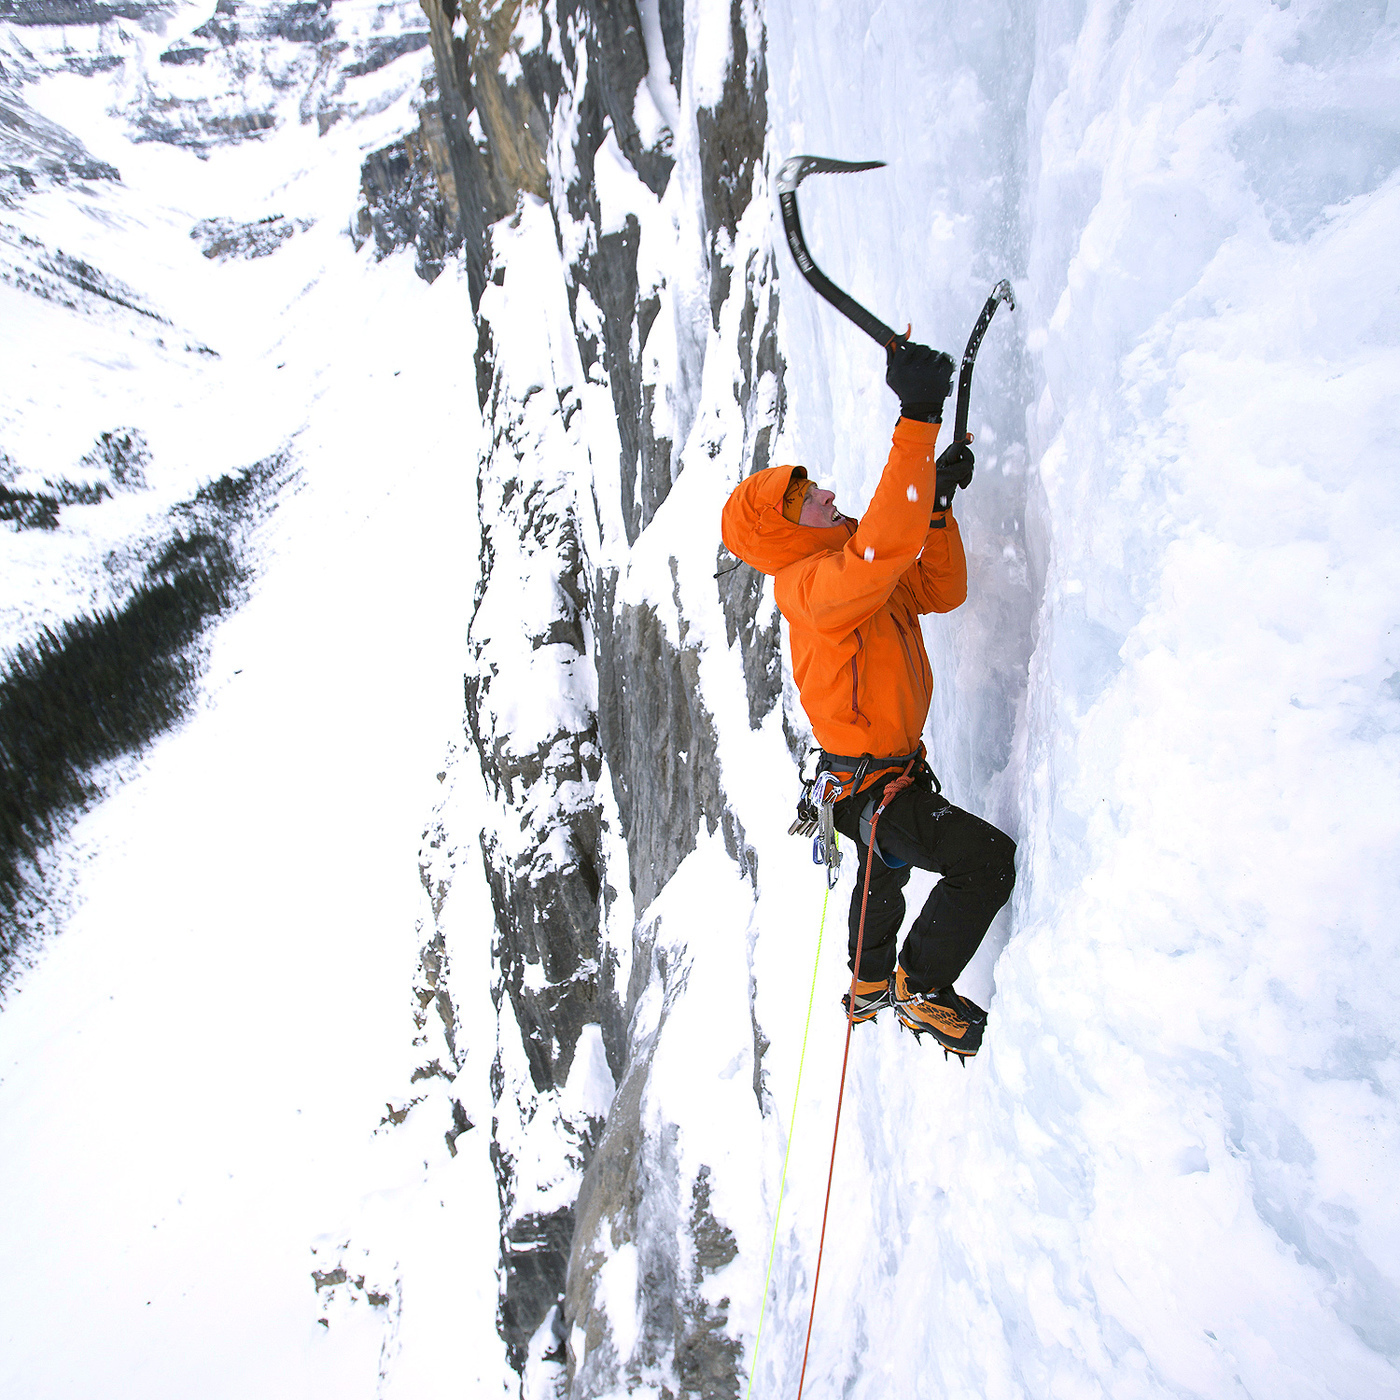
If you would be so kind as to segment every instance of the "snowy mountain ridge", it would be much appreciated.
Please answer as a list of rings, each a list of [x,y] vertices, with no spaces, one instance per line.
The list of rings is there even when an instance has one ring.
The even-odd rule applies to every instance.
[[[542,1395],[728,1395],[797,1385],[840,1059],[845,875],[827,910],[803,845],[785,836],[807,729],[788,676],[771,586],[718,549],[719,505],[749,470],[793,460],[857,510],[878,480],[894,415],[879,353],[808,290],[778,246],[772,175],[794,151],[887,159],[887,170],[803,185],[803,219],[817,261],[863,302],[956,354],[991,283],[1010,275],[1019,305],[988,333],[973,394],[978,475],[957,506],[969,553],[969,602],[924,626],[937,687],[925,739],[948,792],[1018,838],[1018,891],[962,982],[992,1013],[986,1048],[964,1075],[882,1022],[856,1032],[808,1385],[849,1394],[1384,1396],[1400,1362],[1394,987],[1396,850],[1395,424],[1400,32],[1385,6],[1308,3],[797,6],[750,1],[219,5],[5,7],[4,303],[27,339],[6,337],[6,489],[52,498],[55,525],[7,535],[7,639],[113,599],[111,563],[205,481],[285,451],[298,473],[256,538],[249,601],[202,640],[205,704],[56,850],[77,901],[0,1016],[11,1194],[37,1204],[8,1253],[11,1385],[34,1395],[81,1388],[105,1352],[119,1392],[420,1393],[427,1385]],[[187,1107],[187,1129],[137,1145],[117,1113],[73,1088],[135,1076]],[[35,1314],[88,1254],[145,1288],[79,1284],[69,1304],[97,1340],[56,1367]],[[142,434],[141,481],[81,476],[76,464],[118,429]],[[84,1113],[135,1165],[114,1197],[73,1149]],[[132,1003],[202,1053],[166,1069],[130,1027]],[[171,814],[185,810],[254,878],[233,886]],[[43,1185],[54,1160],[79,1161],[71,1195]],[[813,1028],[794,1098],[821,920]],[[171,1357],[158,1384],[135,1379],[158,1347]],[[215,990],[187,1006],[182,964]],[[224,892],[193,935],[185,912]]]

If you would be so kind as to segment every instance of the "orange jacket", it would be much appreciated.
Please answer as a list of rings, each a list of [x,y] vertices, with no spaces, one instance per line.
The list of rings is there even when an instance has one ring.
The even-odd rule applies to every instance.
[[[782,517],[782,500],[794,468],[780,465],[754,474],[735,487],[721,514],[725,547],[751,566],[775,577],[775,600],[789,623],[793,673],[815,737],[824,749],[834,754],[892,756],[917,750],[932,696],[932,677],[917,615],[953,610],[966,599],[966,558],[957,524],[950,512],[940,513],[942,529],[929,525],[935,482],[934,457],[939,425],[900,419],[895,429],[891,453],[877,489],[863,518],[827,529],[799,526]]]

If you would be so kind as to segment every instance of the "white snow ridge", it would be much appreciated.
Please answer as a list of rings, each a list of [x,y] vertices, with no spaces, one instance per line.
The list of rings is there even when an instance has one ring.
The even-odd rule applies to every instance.
[[[887,164],[801,185],[802,222],[815,262],[874,314],[957,357],[993,284],[1015,288],[982,343],[971,400],[977,471],[954,505],[969,558],[968,602],[922,623],[936,684],[924,740],[947,795],[1017,839],[1017,888],[958,985],[990,1012],[983,1050],[964,1070],[882,1017],[854,1029],[804,1394],[846,1400],[1380,1400],[1400,1394],[1400,923],[1400,473],[1400,14],[1363,0],[634,0],[373,0],[0,0],[0,1263],[0,1394],[36,1400],[473,1395],[569,1400],[796,1397],[807,1335],[843,1048],[850,857],[828,902],[807,841],[787,836],[809,737],[770,583],[720,547],[719,508],[750,471],[797,462],[857,515],[879,482],[897,412],[881,350],[807,286],[784,244],[773,179],[794,153]]]

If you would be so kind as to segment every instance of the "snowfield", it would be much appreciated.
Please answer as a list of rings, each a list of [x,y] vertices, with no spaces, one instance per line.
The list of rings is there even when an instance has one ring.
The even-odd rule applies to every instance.
[[[264,145],[194,153],[124,140],[99,81],[60,74],[25,93],[121,169],[122,185],[40,189],[11,212],[27,232],[137,289],[176,329],[101,302],[71,310],[3,285],[3,447],[31,479],[66,474],[100,431],[137,424],[150,444],[149,490],[64,510],[60,531],[4,533],[6,641],[119,595],[103,556],[202,482],[285,449],[294,477],[253,539],[253,597],[212,633],[201,713],[127,770],[128,782],[78,824],[55,861],[67,919],[7,998],[0,1021],[0,1310],[5,1317],[0,1391],[9,1396],[371,1395],[382,1366],[412,1393],[440,1370],[441,1352],[414,1334],[451,1336],[465,1383],[499,1387],[504,1358],[495,1331],[495,1190],[482,1133],[467,1133],[455,1157],[430,1116],[401,1126],[415,1066],[448,1053],[414,1022],[427,898],[418,874],[418,849],[460,727],[463,648],[477,554],[472,468],[480,426],[470,365],[458,353],[454,328],[471,315],[465,284],[450,273],[430,287],[414,276],[411,254],[377,264],[346,237],[364,153],[409,125],[423,54],[400,61],[398,108],[335,127],[323,141],[293,120]],[[252,221],[274,212],[306,223],[272,257],[208,260],[190,229],[207,216]],[[455,1087],[475,1122],[489,1121],[488,1056],[478,1055]],[[489,907],[477,888],[480,1003],[459,1008],[467,1018],[489,1016]],[[8,30],[8,42],[36,48],[57,31]],[[442,1105],[445,1080],[413,1084],[412,1096]],[[218,357],[177,348],[197,338]],[[193,28],[209,7],[186,7]]]
[[[804,285],[783,248],[770,179],[791,153],[885,159],[887,169],[803,184],[802,221],[816,262],[877,315],[956,355],[994,281],[1016,289],[985,337],[972,394],[977,476],[955,505],[969,553],[969,602],[923,623],[937,687],[925,739],[948,795],[1016,837],[1017,889],[959,986],[991,1011],[985,1049],[965,1070],[882,1020],[855,1029],[806,1394],[963,1400],[1380,1400],[1400,1394],[1400,925],[1400,280],[1400,14],[1359,0],[732,1],[767,64],[767,148],[735,254],[778,248],[784,418],[771,460],[798,463],[856,512],[878,482],[896,412],[879,350]],[[547,1134],[499,976],[479,834],[524,839],[487,797],[461,708],[482,526],[502,523],[513,493],[472,479],[490,442],[477,407],[471,299],[457,261],[428,286],[405,251],[379,262],[348,238],[364,156],[415,127],[421,49],[358,78],[358,107],[322,133],[272,66],[223,104],[281,113],[265,139],[198,151],[132,137],[141,75],[212,15],[204,3],[177,6],[166,27],[0,28],[0,59],[24,77],[23,100],[122,176],[39,186],[0,213],[0,262],[38,266],[21,233],[116,277],[165,321],[105,302],[68,307],[0,283],[0,444],[24,484],[73,473],[99,433],[135,426],[151,446],[146,489],[64,509],[61,530],[1,532],[3,645],[122,595],[112,557],[203,481],[285,450],[294,475],[254,536],[251,599],[212,632],[199,712],[139,758],[55,852],[56,923],[0,1009],[0,1393],[36,1398],[517,1395],[497,1321],[500,1220],[491,1133],[533,1160],[543,1210],[578,1192],[577,1141]],[[798,786],[782,723],[804,724],[791,689],[756,729],[714,581],[720,506],[743,469],[738,300],[709,316],[695,114],[720,96],[730,4],[685,5],[685,82],[646,82],[637,125],[676,128],[672,184],[654,197],[610,136],[595,172],[607,233],[638,219],[640,287],[664,289],[645,353],[654,432],[681,445],[673,490],[629,546],[604,369],[583,370],[573,331],[601,313],[568,297],[555,208],[528,195],[496,243],[504,278],[481,302],[539,461],[532,477],[577,505],[590,565],[620,568],[619,600],[653,606],[672,645],[692,647],[725,797],[756,857],[756,885],[709,832],[650,906],[611,905],[604,934],[628,978],[634,944],[673,970],[631,1006],[633,1042],[650,1048],[637,1117],[679,1184],[705,1173],[708,1206],[734,1249],[702,1285],[740,1362],[734,1395],[797,1393],[842,1057],[846,872],[828,904],[805,844],[785,836]],[[595,676],[532,646],[523,625],[558,589],[507,550],[473,631],[497,640],[490,718],[524,746],[597,708]],[[609,1238],[595,1290],[609,1333],[590,1370],[584,1328],[566,1337],[576,1396],[690,1394],[671,1369],[642,1369],[646,1238]],[[564,1122],[601,1118],[623,1093],[590,1025],[557,1106]],[[293,229],[268,257],[209,260],[189,232],[201,219],[275,216]],[[541,1326],[523,1383],[529,1400],[569,1393],[552,1332]],[[420,956],[434,929],[445,935],[457,1039],[430,1010],[446,980]],[[606,768],[599,796],[619,889],[626,862]],[[361,42],[376,10],[353,0],[335,18]],[[663,61],[656,0],[640,3],[652,64]],[[125,68],[55,71],[119,46]],[[206,69],[172,77],[198,97]],[[471,1126],[448,1141],[454,1099]]]

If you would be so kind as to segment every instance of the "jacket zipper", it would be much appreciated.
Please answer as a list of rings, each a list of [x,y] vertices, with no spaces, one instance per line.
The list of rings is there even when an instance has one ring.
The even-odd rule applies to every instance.
[[[928,662],[926,652],[921,649],[919,653],[922,659],[921,667],[924,678],[924,682],[927,694],[931,698],[933,689],[931,667]],[[912,628],[918,629],[917,617],[911,612],[908,619]]]
[[[921,667],[916,664],[905,630],[895,615],[891,612],[891,619],[897,631],[911,676],[918,676],[921,684],[923,680]]]
[[[904,650],[911,675],[916,677],[927,694],[931,696],[931,675],[925,663],[916,661],[914,651],[904,628],[895,614],[890,614]],[[910,626],[914,625],[911,617]]]
[[[863,640],[859,629],[853,629],[857,644],[857,649],[850,661],[852,686],[852,711],[855,718],[863,720],[865,719],[859,708],[858,699],[859,674],[858,669],[858,658],[863,645]]]

